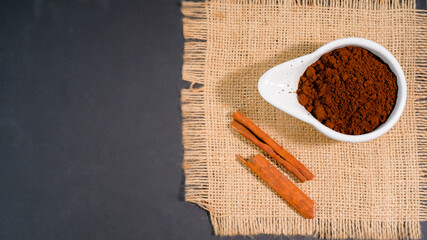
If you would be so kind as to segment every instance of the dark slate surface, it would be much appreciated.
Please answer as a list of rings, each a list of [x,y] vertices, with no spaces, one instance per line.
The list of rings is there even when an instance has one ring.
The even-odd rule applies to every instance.
[[[0,233],[1,240],[38,239],[151,239],[232,239],[213,236],[208,214],[197,206],[183,201],[183,173],[180,167],[183,151],[181,143],[180,88],[187,85],[179,81],[181,74],[183,43],[180,4],[177,0],[136,1],[102,0],[49,1],[38,0],[34,1],[1,1],[0,8]],[[263,235],[254,239],[275,239],[278,237]],[[426,8],[426,1],[419,1],[419,7]],[[423,224],[423,232],[427,233],[427,224]]]

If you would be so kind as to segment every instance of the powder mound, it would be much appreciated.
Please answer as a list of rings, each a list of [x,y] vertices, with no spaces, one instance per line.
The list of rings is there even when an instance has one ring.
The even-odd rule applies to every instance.
[[[317,61],[307,68],[305,72],[300,78],[297,92],[299,103],[305,107],[312,115],[325,125],[334,130],[345,134],[358,135],[370,132],[374,130],[387,120],[395,105],[398,91],[396,77],[391,71],[388,65],[379,58],[364,48],[348,46],[350,47],[341,48],[325,54]]]

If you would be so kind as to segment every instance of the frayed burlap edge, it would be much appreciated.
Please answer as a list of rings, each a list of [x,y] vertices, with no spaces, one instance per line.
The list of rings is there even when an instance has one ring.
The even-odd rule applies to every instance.
[[[185,200],[196,204],[210,212],[211,221],[215,234],[225,236],[245,234],[243,235],[252,235],[262,233],[269,234],[277,234],[277,230],[274,226],[281,225],[281,233],[294,235],[298,234],[311,235],[321,238],[392,239],[417,239],[421,238],[419,222],[413,221],[398,223],[341,219],[316,219],[316,224],[309,225],[297,219],[270,217],[247,218],[236,216],[228,216],[222,217],[220,213],[215,213],[210,209],[208,199],[209,174],[206,153],[205,102],[203,85],[205,72],[207,45],[207,17],[206,6],[209,2],[198,2],[184,1],[182,7],[184,37],[186,41],[184,49],[184,63],[182,71],[182,79],[190,83],[190,89],[182,89],[181,96],[183,123],[182,128],[183,134],[184,156],[183,167],[185,175]],[[415,15],[416,37],[417,44],[416,71],[417,94],[416,109],[418,152],[420,171],[420,221],[427,221],[427,98],[427,11],[414,11]],[[395,1],[372,1],[306,0],[289,1],[283,0],[225,0],[226,3],[281,4],[292,6],[314,6],[336,8],[345,8],[375,10],[415,9],[415,1],[411,0]]]
[[[427,221],[427,11],[417,11],[416,16],[416,42],[417,46],[416,63],[416,72],[417,98],[415,108],[416,106],[416,111],[418,150],[418,156],[420,164],[420,204],[421,202],[420,211],[420,221]]]
[[[209,211],[209,203],[206,201],[208,192],[208,177],[206,153],[206,136],[203,86],[196,89],[196,85],[203,85],[205,67],[207,34],[206,3],[202,2],[189,2],[185,1],[182,3],[183,23],[183,29],[185,41],[184,52],[184,62],[182,72],[182,79],[191,83],[190,88],[181,90],[181,101],[183,122],[182,124],[184,155],[183,167],[185,174],[185,201],[192,202]]]

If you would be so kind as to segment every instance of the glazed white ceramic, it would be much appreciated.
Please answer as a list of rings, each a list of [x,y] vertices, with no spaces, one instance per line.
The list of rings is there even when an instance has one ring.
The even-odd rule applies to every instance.
[[[390,52],[380,45],[372,41],[361,38],[345,38],[330,42],[310,54],[291,60],[276,66],[264,73],[259,80],[258,85],[258,89],[262,97],[271,104],[286,113],[300,120],[310,124],[323,134],[333,139],[348,142],[363,142],[375,139],[384,134],[395,125],[403,112],[406,101],[407,93],[407,89],[405,77],[401,67],[397,60]],[[397,77],[398,91],[397,101],[393,111],[386,122],[381,125],[372,132],[360,135],[349,135],[340,133],[329,128],[324,125],[311,115],[298,101],[296,92],[298,88],[298,83],[301,75],[305,72],[306,68],[319,59],[323,54],[339,48],[347,46],[357,46],[368,50],[383,60],[390,68]]]

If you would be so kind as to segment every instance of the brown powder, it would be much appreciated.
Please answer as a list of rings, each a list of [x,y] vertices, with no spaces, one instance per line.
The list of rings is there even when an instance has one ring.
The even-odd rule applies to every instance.
[[[367,50],[359,47],[344,47],[325,54],[317,61],[306,69],[305,73],[300,78],[297,94],[299,103],[303,105],[312,115],[325,125],[334,130],[345,134],[356,135],[367,133],[372,131],[387,120],[395,105],[397,97],[397,85],[396,76],[392,73],[387,64]]]

